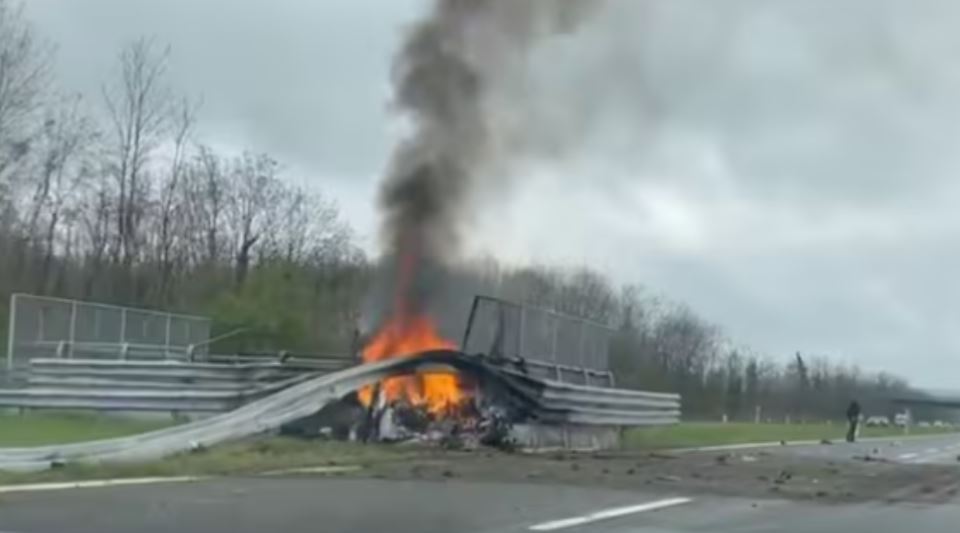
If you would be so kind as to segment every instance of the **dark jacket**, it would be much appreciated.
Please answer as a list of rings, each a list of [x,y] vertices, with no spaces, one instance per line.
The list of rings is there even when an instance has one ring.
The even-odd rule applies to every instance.
[[[848,407],[846,413],[847,418],[850,419],[858,418],[861,414],[861,410],[860,406],[857,401],[852,401]]]

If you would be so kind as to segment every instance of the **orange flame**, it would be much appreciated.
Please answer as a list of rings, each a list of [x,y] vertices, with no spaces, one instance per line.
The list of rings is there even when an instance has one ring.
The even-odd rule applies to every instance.
[[[426,314],[410,317],[395,317],[386,323],[362,350],[362,357],[365,363],[398,357],[410,357],[426,351],[440,349],[456,349],[456,345],[440,336],[433,321]],[[381,383],[381,393],[387,401],[404,399],[414,405],[425,406],[430,413],[438,415],[461,403],[465,399],[457,374],[432,372],[414,375],[390,378]],[[369,406],[373,400],[373,387],[365,387],[359,391],[359,399],[364,406]]]

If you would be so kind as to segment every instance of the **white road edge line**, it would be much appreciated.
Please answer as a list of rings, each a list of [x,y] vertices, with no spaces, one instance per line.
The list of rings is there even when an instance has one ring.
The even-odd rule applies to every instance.
[[[207,479],[207,476],[174,476],[172,477],[154,477],[96,480],[64,482],[57,482],[11,485],[0,486],[0,493],[29,492],[58,490],[88,488],[165,483],[187,482]]]
[[[684,504],[691,502],[690,498],[680,497],[655,501],[637,505],[607,509],[584,515],[537,524],[529,527],[529,531],[550,531],[572,527],[594,522],[637,513],[652,511]]]
[[[916,453],[904,453],[906,454],[897,455],[898,459],[907,460],[912,459],[918,456],[918,454]]]
[[[296,474],[330,474],[347,473],[360,471],[362,467],[358,465],[342,465],[340,466],[324,466],[291,468],[268,471],[257,474],[263,476],[276,476]]]

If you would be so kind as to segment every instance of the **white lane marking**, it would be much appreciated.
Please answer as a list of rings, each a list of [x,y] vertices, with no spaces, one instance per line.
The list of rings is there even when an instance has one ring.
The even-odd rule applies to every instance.
[[[531,526],[527,529],[533,531],[550,531],[572,527],[594,522],[642,512],[646,512],[689,503],[693,499],[680,497],[655,501],[632,506],[613,508],[575,517],[546,522]]]
[[[208,479],[204,476],[176,476],[172,477],[153,477],[80,481],[25,484],[0,486],[0,493],[27,492],[89,488],[108,487],[114,486],[185,482]]]
[[[899,455],[898,454],[898,459],[907,460],[912,459],[918,456],[918,454],[916,453],[907,453]]]
[[[274,476],[296,474],[328,474],[347,473],[359,471],[363,467],[356,465],[343,465],[341,466],[321,466],[309,467],[291,468],[268,471],[260,473],[259,475],[268,476]]]
[[[938,448],[931,448],[924,450],[924,453],[928,454],[932,454],[937,453],[940,451]]]

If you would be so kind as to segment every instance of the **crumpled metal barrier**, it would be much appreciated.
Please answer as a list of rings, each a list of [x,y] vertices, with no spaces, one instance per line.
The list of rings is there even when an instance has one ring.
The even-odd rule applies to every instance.
[[[208,446],[266,432],[315,413],[324,406],[352,392],[388,377],[441,367],[452,367],[475,380],[482,389],[495,393],[500,401],[539,422],[561,424],[640,425],[675,423],[679,417],[679,396],[613,389],[601,389],[539,380],[509,372],[487,363],[483,358],[454,351],[440,350],[423,353],[415,357],[393,359],[355,366],[292,386],[227,413],[169,428],[130,436],[90,442],[22,448],[0,448],[0,470],[32,470],[45,469],[56,463],[85,462],[130,462],[150,460],[204,446]]]

